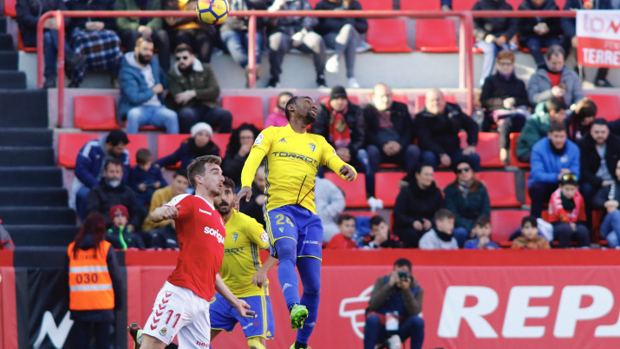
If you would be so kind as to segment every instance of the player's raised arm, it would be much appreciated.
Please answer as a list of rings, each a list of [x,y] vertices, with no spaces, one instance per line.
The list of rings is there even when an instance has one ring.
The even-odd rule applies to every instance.
[[[178,217],[179,212],[177,207],[175,206],[168,206],[164,205],[154,210],[150,216],[151,221],[155,223],[157,223],[161,222],[165,220],[174,219]]]
[[[237,193],[237,197],[235,201],[235,205],[237,208],[242,198],[246,198],[246,202],[250,201],[252,194],[251,186],[257,170],[266,154],[268,153],[270,146],[270,138],[266,132],[268,130],[264,130],[256,139],[253,145],[249,155],[244,165],[241,176],[241,190]]]

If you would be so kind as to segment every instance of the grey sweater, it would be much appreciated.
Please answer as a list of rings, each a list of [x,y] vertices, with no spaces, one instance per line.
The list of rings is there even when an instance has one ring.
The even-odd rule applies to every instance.
[[[540,68],[530,78],[528,86],[528,93],[531,104],[534,105],[540,102],[545,101],[554,96],[551,93],[551,80],[550,80],[546,69]],[[561,79],[561,84],[566,86],[566,91],[563,97],[566,104],[569,106],[584,98],[584,93],[581,86],[582,82],[578,75],[573,71],[569,69],[565,66],[562,72]]]
[[[419,248],[428,250],[433,249],[443,249],[447,250],[452,249],[458,249],[458,245],[456,240],[453,236],[450,241],[444,241],[440,239],[434,229],[432,229],[425,233],[422,237],[419,242]]]

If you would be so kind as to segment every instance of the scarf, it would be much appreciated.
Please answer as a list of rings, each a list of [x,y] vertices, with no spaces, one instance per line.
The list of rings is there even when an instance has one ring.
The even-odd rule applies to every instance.
[[[351,132],[349,127],[344,116],[349,108],[347,107],[342,111],[338,111],[332,110],[328,103],[326,106],[328,111],[330,115],[329,126],[329,137],[330,143],[334,144],[334,148],[338,149],[348,147],[351,142]]]
[[[549,139],[549,142],[551,150],[555,155],[559,156],[564,154],[566,150],[566,142],[562,148],[558,149],[554,147],[552,141],[551,143],[551,139]]]
[[[452,240],[452,235],[450,234],[448,234],[439,230],[436,230],[436,233],[439,239],[443,241],[448,242]]]
[[[561,195],[560,193],[562,206],[566,212],[572,212],[576,206],[574,199],[574,198],[569,199],[567,198],[562,194]]]
[[[458,188],[462,195],[464,199],[466,199],[471,187],[473,183],[473,179],[467,182],[458,180]]]

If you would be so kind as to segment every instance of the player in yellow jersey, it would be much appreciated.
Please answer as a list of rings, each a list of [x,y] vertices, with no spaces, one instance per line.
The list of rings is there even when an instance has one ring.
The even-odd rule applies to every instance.
[[[223,331],[231,332],[238,321],[241,324],[250,349],[266,349],[266,339],[272,339],[275,333],[275,327],[271,304],[269,297],[267,273],[278,261],[271,256],[262,267],[258,249],[267,249],[269,245],[268,237],[262,225],[252,218],[232,208],[235,196],[234,191],[235,185],[232,179],[225,177],[221,195],[215,198],[214,203],[216,208],[225,222],[226,235],[224,243],[224,256],[220,274],[225,284],[236,297],[244,300],[255,310],[256,318],[247,318],[239,316],[224,298],[217,294],[210,308],[211,328],[211,339]]]
[[[249,201],[252,193],[251,184],[257,169],[262,161],[266,158],[265,170],[266,174],[265,201],[264,205],[266,228],[269,235],[273,256],[279,259],[278,278],[290,313],[292,329],[298,329],[296,343],[290,348],[308,348],[308,341],[315,326],[318,313],[320,288],[321,248],[323,237],[323,229],[314,205],[314,189],[317,170],[322,165],[329,168],[347,180],[354,180],[357,174],[353,168],[341,160],[331,145],[322,136],[306,133],[307,126],[316,121],[317,111],[317,104],[311,97],[297,97],[290,98],[285,108],[285,114],[290,124],[283,127],[270,127],[261,132],[256,139],[242,172],[242,188],[238,195],[237,202],[244,198]],[[300,300],[298,288],[298,278],[295,266],[298,270],[303,284],[303,295]]]

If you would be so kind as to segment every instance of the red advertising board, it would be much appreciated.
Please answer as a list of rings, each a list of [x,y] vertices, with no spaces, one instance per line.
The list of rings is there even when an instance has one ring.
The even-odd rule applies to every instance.
[[[615,11],[607,10],[605,11],[577,11],[577,36],[578,40],[577,47],[577,55],[579,63],[584,66],[620,68],[620,11]]]

